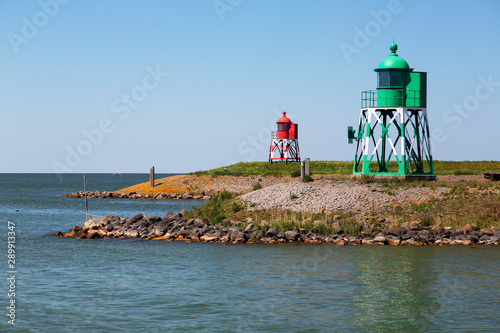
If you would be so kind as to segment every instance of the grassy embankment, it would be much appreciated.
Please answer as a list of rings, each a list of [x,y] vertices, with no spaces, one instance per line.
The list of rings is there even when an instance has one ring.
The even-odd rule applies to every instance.
[[[229,166],[203,171],[198,171],[191,174],[197,175],[210,175],[214,176],[225,175],[241,176],[254,175],[259,175],[263,176],[270,175],[291,175],[300,173],[300,167],[299,163],[291,163],[287,164],[283,163],[255,162],[241,162]],[[500,171],[500,161],[434,161],[433,163],[436,175],[478,175],[490,171]],[[352,175],[353,161],[310,161],[311,173],[315,175]]]
[[[444,183],[439,181],[439,175],[479,175],[489,171],[500,171],[500,161],[465,161],[461,162],[447,161],[435,161],[434,166],[438,178],[438,182],[406,181],[395,179],[380,181],[389,194],[396,187],[434,187],[441,186],[451,188],[443,198],[405,207],[388,205],[383,211],[374,211],[364,214],[325,212],[315,214],[309,212],[295,213],[288,211],[272,210],[246,211],[246,204],[239,199],[232,199],[230,193],[224,192],[217,198],[191,212],[192,217],[206,218],[214,224],[230,220],[243,221],[251,217],[254,221],[254,227],[266,230],[272,226],[279,231],[304,229],[308,232],[313,231],[326,235],[336,232],[339,225],[346,233],[355,234],[361,229],[360,221],[366,220],[374,229],[385,223],[397,224],[412,221],[420,221],[423,226],[437,225],[455,227],[471,224],[481,228],[500,227],[500,184],[493,182],[478,183],[473,182]],[[222,175],[290,175],[299,169],[298,163],[287,164],[279,163],[272,164],[265,162],[236,163],[235,165],[215,169],[195,173],[215,176]],[[311,161],[311,172],[315,175],[329,175],[334,174],[347,175],[352,173],[352,162]]]

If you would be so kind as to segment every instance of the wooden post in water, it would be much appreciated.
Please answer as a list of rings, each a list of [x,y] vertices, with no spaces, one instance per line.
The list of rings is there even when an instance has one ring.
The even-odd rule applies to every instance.
[[[86,186],[86,180],[85,175],[83,175],[84,185],[85,204],[86,214],[86,221],[88,221],[89,220],[88,207],[87,195]]]
[[[154,188],[155,178],[155,173],[154,166],[152,166],[150,170],[150,184],[151,188]]]

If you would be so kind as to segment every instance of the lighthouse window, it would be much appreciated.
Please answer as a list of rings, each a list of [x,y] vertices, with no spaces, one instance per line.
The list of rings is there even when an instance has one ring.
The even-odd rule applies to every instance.
[[[385,87],[389,86],[389,72],[387,71],[383,71],[378,73],[379,82],[378,86],[381,87]]]
[[[400,71],[390,71],[390,86],[402,86],[402,72]]]
[[[278,130],[288,131],[288,124],[284,123],[279,123],[278,126]]]
[[[377,85],[380,87],[401,87],[402,85],[402,72],[400,71],[382,71],[378,73],[379,84]]]

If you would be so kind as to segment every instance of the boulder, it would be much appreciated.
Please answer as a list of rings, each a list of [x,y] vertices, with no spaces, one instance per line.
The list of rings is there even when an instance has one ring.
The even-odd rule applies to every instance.
[[[435,236],[433,232],[429,230],[422,230],[420,231],[419,231],[416,238],[415,239],[416,241],[424,243],[434,243],[435,241]]]
[[[326,238],[322,235],[317,233],[311,232],[309,232],[305,237],[305,241],[324,242],[326,241]]]
[[[153,224],[162,220],[162,218],[157,216],[149,216],[151,217],[147,217],[149,218],[147,219],[150,224]]]
[[[131,230],[127,230],[123,232],[123,235],[126,237],[133,237],[131,238],[139,237],[139,232],[137,230],[133,229]]]
[[[140,228],[134,229],[138,232],[138,236],[140,237],[147,236],[148,234],[148,228],[147,228],[143,226],[138,227]]]
[[[388,244],[391,245],[395,246],[400,245],[401,241],[400,237],[392,235],[387,235],[386,238]]]
[[[207,223],[208,225],[208,221],[205,219],[201,220],[203,219],[195,219],[193,222],[194,226],[198,228],[201,228],[204,227]]]
[[[408,231],[404,232],[401,236],[401,239],[405,241],[414,241],[414,240],[417,236],[418,235],[418,231],[406,230]]]
[[[456,232],[452,232],[449,237],[450,241],[460,241],[465,240],[465,236],[460,230],[459,232],[455,231]]]
[[[245,227],[243,231],[251,231],[254,227],[253,223],[251,223],[249,224]]]
[[[98,225],[92,220],[90,219],[86,221],[82,229],[82,232],[85,233],[90,230],[96,230],[98,229]]]
[[[259,240],[264,237],[264,231],[262,230],[253,230],[251,234],[252,237]]]
[[[466,240],[468,240],[473,244],[474,244],[478,243],[479,239],[479,233],[477,232],[471,232],[470,234],[466,235]]]
[[[87,234],[86,238],[93,239],[101,238],[101,234],[96,230],[90,230]]]
[[[298,241],[300,234],[296,231],[286,231],[285,234],[285,239],[289,241]]]
[[[218,237],[206,235],[202,235],[200,238],[201,241],[206,242],[212,242],[217,240],[218,238]]]
[[[400,237],[405,230],[406,229],[403,229],[401,225],[391,225],[385,228],[384,227],[383,233],[386,235],[391,235],[395,236]]]
[[[435,226],[432,226],[431,230],[436,234],[441,234],[445,232],[445,230],[442,226],[438,225],[433,225]]]
[[[211,229],[213,230],[209,230],[211,231],[204,233],[209,236],[218,238],[223,236],[223,234],[221,230],[215,229]]]
[[[373,241],[376,243],[386,243],[386,239],[384,235],[381,233],[377,234],[373,239]]]
[[[278,235],[278,231],[274,228],[271,228],[265,233],[265,237],[270,237],[272,238],[277,236]]]
[[[124,221],[125,224],[133,224],[142,219],[145,217],[143,214],[137,214],[131,217],[126,218]]]
[[[166,218],[168,219],[173,217],[176,215],[171,211],[169,211],[165,214],[164,219]]]
[[[479,238],[479,242],[481,242],[486,243],[491,241],[492,236],[485,234],[484,234]]]

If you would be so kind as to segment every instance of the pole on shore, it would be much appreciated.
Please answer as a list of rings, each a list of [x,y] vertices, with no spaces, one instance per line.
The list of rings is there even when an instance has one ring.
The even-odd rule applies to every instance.
[[[86,214],[86,221],[88,221],[89,220],[88,207],[87,195],[86,186],[86,179],[85,175],[83,175],[84,185],[85,204]]]
[[[150,170],[150,184],[151,188],[154,188],[155,178],[155,170],[153,165]]]

